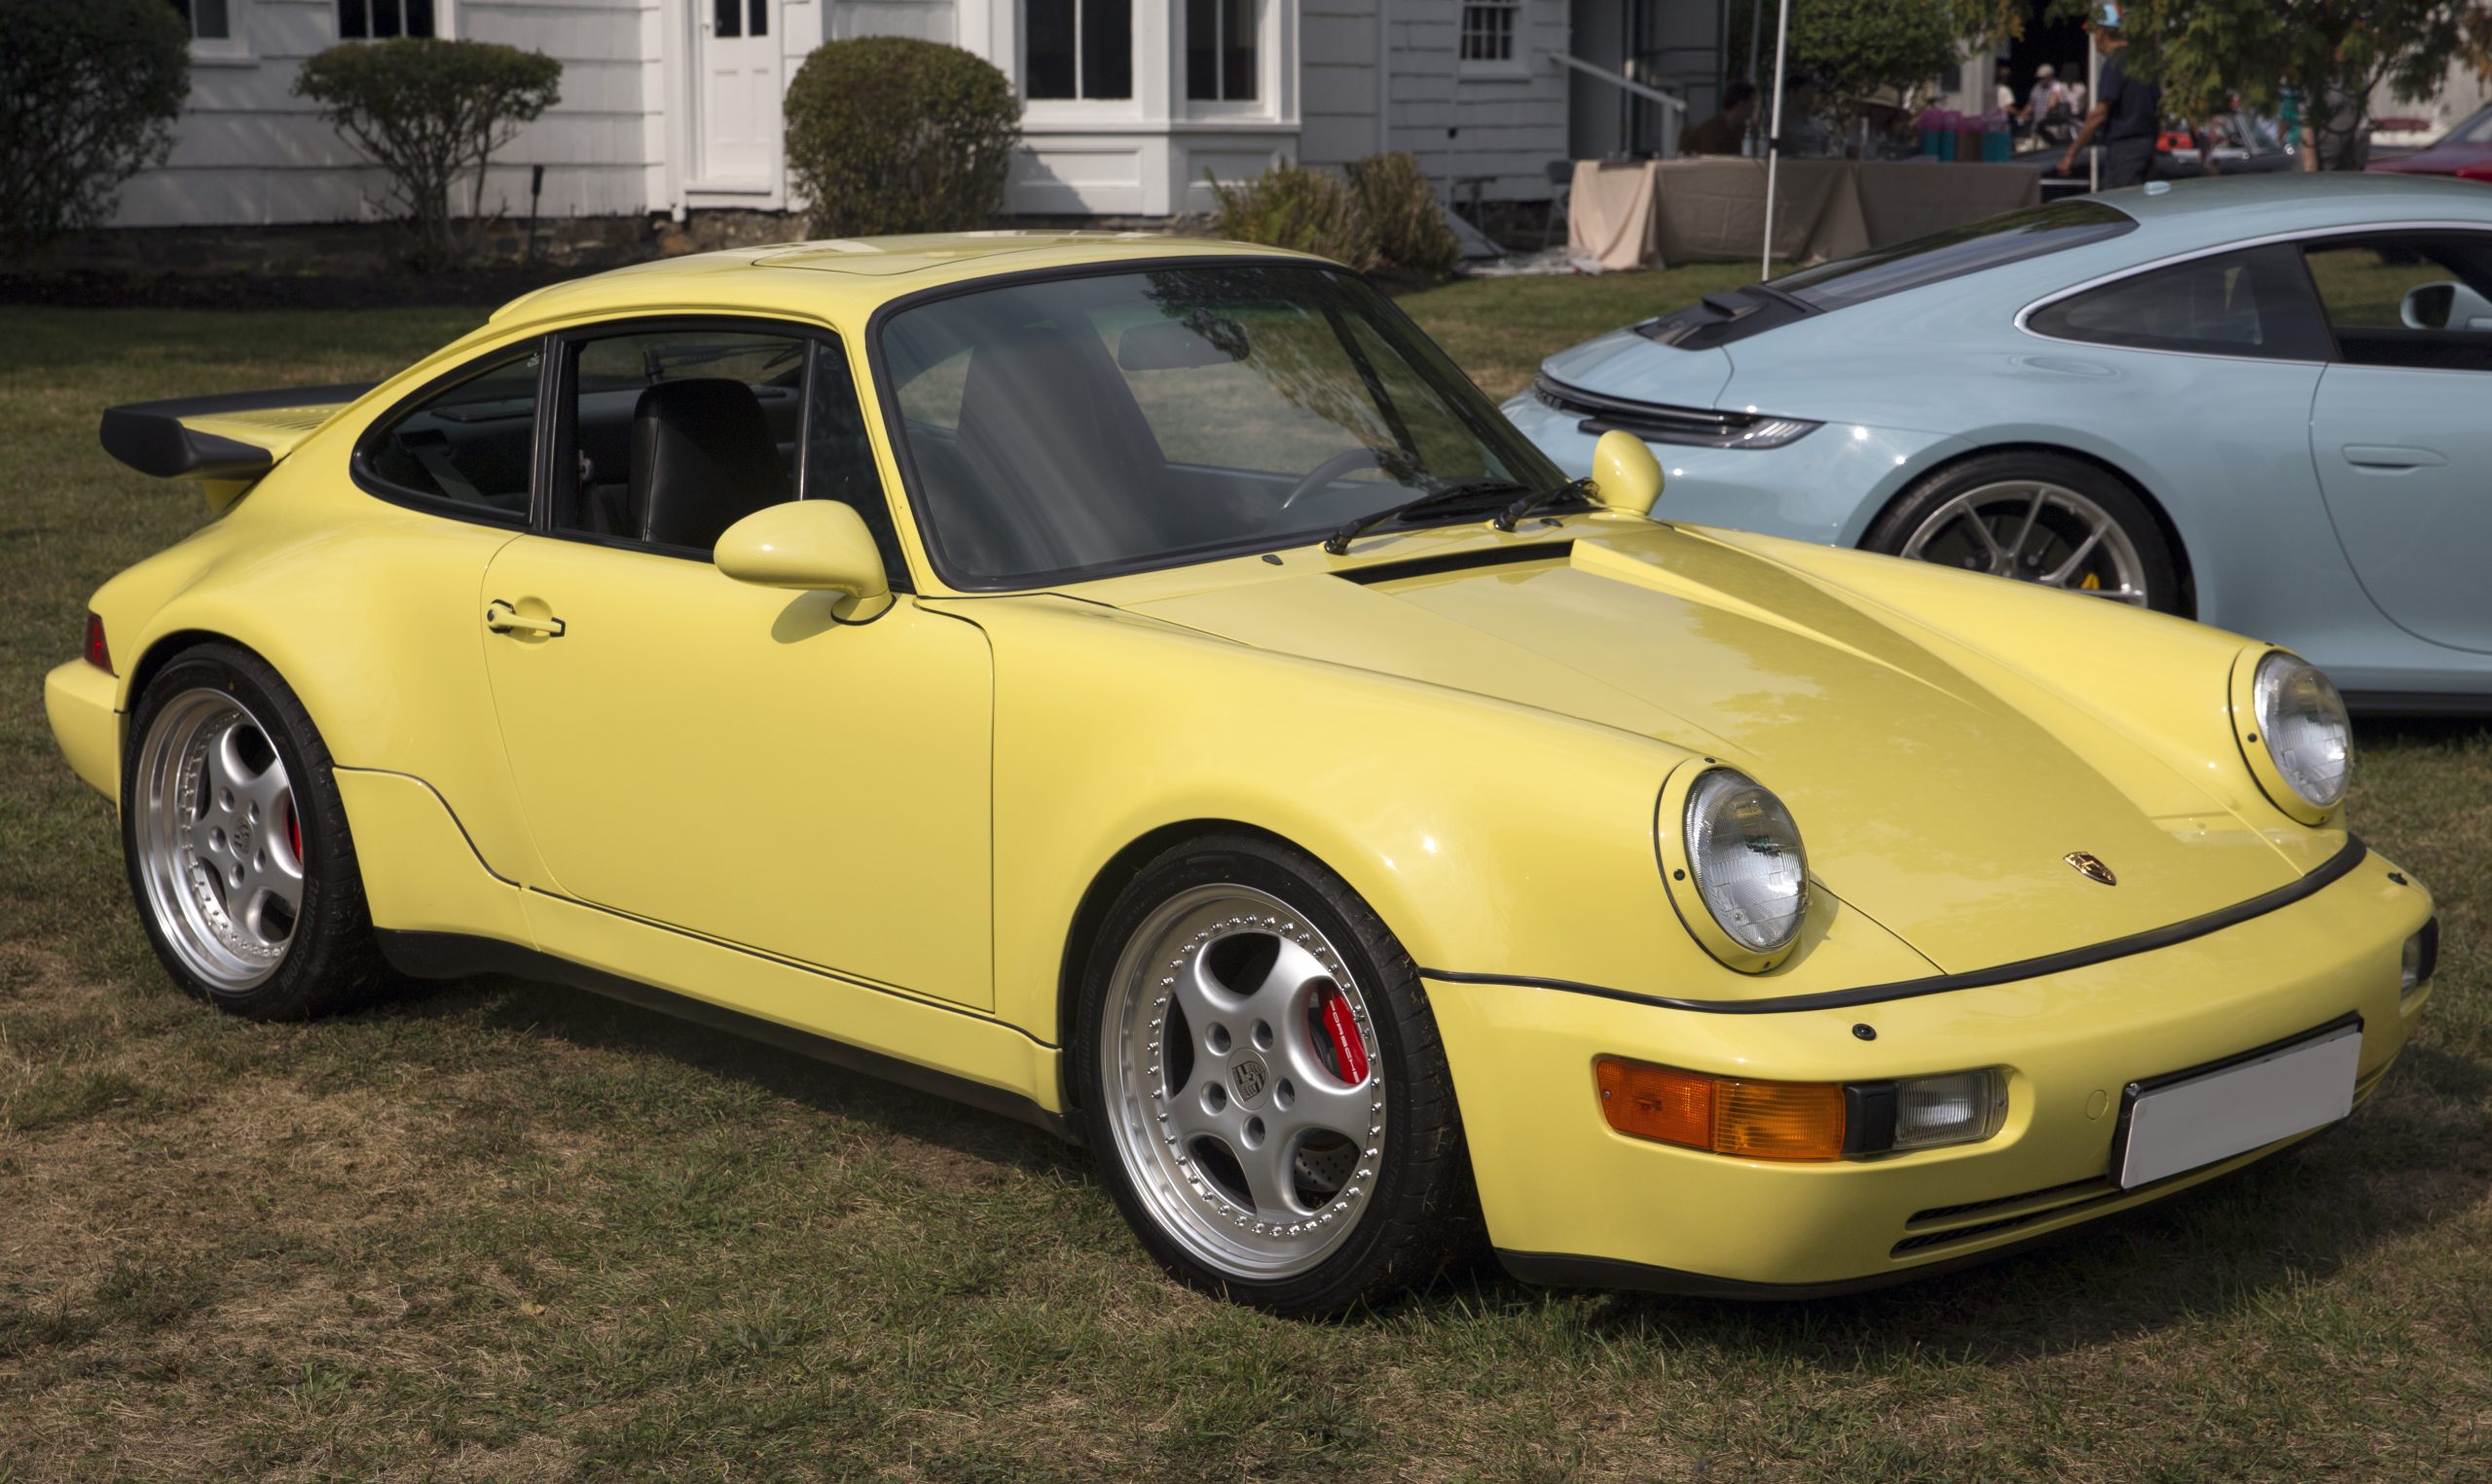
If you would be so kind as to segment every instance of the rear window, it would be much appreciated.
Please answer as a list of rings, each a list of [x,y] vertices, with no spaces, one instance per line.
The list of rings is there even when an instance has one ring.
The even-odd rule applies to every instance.
[[[1831,310],[1970,273],[2110,238],[2135,230],[2136,220],[2099,201],[2079,199],[2019,210],[1798,271],[1775,281],[1772,286],[1820,310]]]

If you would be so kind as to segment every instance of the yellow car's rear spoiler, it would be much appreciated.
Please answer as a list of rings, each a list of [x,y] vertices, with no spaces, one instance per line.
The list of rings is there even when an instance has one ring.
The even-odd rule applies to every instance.
[[[195,479],[216,484],[247,484],[264,474],[313,430],[379,383],[348,383],[171,399],[108,408],[103,415],[98,434],[104,450],[128,466],[155,477]]]

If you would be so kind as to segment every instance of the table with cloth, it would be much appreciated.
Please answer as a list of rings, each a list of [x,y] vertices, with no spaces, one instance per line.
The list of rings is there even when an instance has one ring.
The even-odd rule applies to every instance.
[[[1800,159],[1777,163],[1774,258],[1796,263],[1834,259],[2040,202],[2040,171],[2030,165]],[[1671,161],[1576,163],[1569,202],[1569,255],[1599,263],[1603,269],[1662,268],[1681,263],[1754,259],[1764,232],[1766,163],[1733,156]]]

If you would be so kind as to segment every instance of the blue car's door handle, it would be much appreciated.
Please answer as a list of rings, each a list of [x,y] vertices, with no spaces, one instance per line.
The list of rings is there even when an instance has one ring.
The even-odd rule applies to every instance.
[[[2387,471],[2446,466],[2450,460],[2437,451],[2418,447],[2348,444],[2340,450],[2347,462],[2358,468]]]

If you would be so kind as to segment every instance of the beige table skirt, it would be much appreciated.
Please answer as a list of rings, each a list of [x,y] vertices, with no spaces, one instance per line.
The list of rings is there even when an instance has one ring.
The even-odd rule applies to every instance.
[[[1838,258],[2039,202],[2040,173],[2027,165],[1786,159],[1777,164],[1774,257],[1799,263]],[[1764,229],[1766,163],[1752,159],[1710,157],[1689,160],[1626,163],[1577,162],[1569,205],[1569,251],[1612,269],[1751,259],[1758,255]]]

